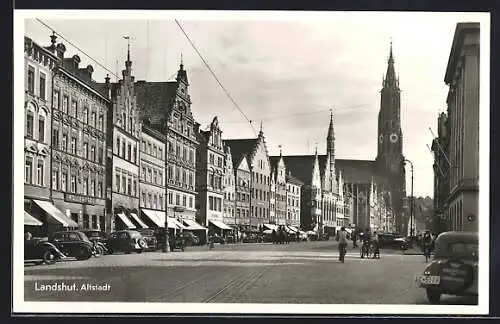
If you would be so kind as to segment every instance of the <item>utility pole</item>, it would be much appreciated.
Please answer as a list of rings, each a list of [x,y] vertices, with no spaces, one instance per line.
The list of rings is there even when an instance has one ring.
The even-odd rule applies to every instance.
[[[168,169],[168,158],[169,154],[168,137],[168,122],[166,119],[165,124],[165,131],[164,135],[165,137],[164,141],[165,149],[164,147],[165,155],[165,221],[164,225],[165,229],[165,245],[162,251],[167,254],[170,250],[169,241],[168,216],[168,204],[169,200],[168,191]]]
[[[413,237],[413,215],[414,195],[413,191],[414,175],[414,168],[413,164],[410,160],[406,159],[403,161],[406,162],[410,163],[411,169],[411,188],[410,207],[410,238]]]

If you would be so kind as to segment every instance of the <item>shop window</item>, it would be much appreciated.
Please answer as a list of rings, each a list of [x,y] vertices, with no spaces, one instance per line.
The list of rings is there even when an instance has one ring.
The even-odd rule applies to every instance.
[[[85,229],[89,229],[90,227],[90,223],[89,216],[88,214],[84,214],[83,217],[83,226]]]
[[[79,224],[78,213],[71,213],[70,217],[71,217],[72,220],[78,224]]]
[[[92,215],[92,229],[97,229],[98,227],[98,220],[97,215]]]

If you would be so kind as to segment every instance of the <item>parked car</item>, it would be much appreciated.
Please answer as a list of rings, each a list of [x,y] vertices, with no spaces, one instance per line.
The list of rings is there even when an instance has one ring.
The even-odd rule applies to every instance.
[[[225,244],[226,242],[224,237],[217,235],[213,235],[208,237],[208,242],[218,243],[221,244]]]
[[[147,244],[140,232],[133,230],[123,230],[121,231],[112,232],[108,237],[107,247],[110,254],[116,252],[121,251],[125,253],[130,253],[134,251],[141,254],[143,250],[147,249]]]
[[[257,235],[257,234],[252,233],[244,236],[242,240],[243,243],[257,243],[259,239]]]
[[[378,235],[379,247],[382,248],[392,248],[406,250],[408,247],[408,243],[406,239],[400,235],[393,233],[380,233]]]
[[[180,235],[169,236],[169,247],[171,252],[173,252],[175,250],[181,250],[183,253],[185,249],[185,238]]]
[[[48,264],[54,264],[58,260],[65,258],[65,255],[53,244],[49,242],[47,238],[34,238],[25,240],[24,247],[24,262],[39,264],[45,263]]]
[[[183,232],[179,234],[184,240],[184,245],[187,246],[195,246],[200,245],[200,240],[194,233],[187,231],[183,231]]]
[[[108,236],[106,232],[98,230],[83,230],[82,232],[86,235],[93,244],[93,251],[95,256],[98,256],[103,254],[110,253],[109,252],[106,245],[107,245],[107,236]]]
[[[442,295],[446,294],[458,296],[478,296],[478,234],[471,232],[443,232],[437,238],[435,244],[435,253],[433,259],[426,267],[422,275],[418,275],[414,278],[418,286],[425,289],[427,297],[430,303],[435,304],[439,303]]]
[[[49,242],[56,246],[58,250],[62,252],[65,256],[70,257],[74,257],[78,260],[85,260],[90,258],[93,254],[93,243],[89,239],[83,232],[79,231],[62,231],[53,233],[49,238]]]
[[[139,231],[143,237],[146,242],[147,246],[147,249],[150,250],[154,251],[158,249],[158,244],[157,239],[155,235],[155,231],[152,229],[146,228],[148,229],[140,229]]]
[[[236,243],[236,239],[235,235],[229,235],[227,236],[226,237],[226,243],[231,243],[229,244]]]

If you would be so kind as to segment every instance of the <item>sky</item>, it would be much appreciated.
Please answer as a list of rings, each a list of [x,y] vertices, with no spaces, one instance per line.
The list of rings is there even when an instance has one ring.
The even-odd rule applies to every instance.
[[[446,109],[447,88],[444,77],[457,22],[477,21],[477,13],[370,13],[357,12],[289,13],[225,13],[196,15],[176,12],[132,15],[107,15],[102,11],[95,15],[37,15],[39,19],[80,49],[75,48],[59,37],[67,48],[66,57],[79,54],[82,67],[91,64],[94,68],[93,78],[102,83],[106,73],[122,75],[128,42],[122,36],[130,36],[132,68],[136,80],[159,81],[173,80],[182,58],[189,80],[193,114],[204,130],[217,115],[225,139],[256,137],[261,124],[269,153],[278,156],[281,144],[284,155],[313,154],[316,146],[319,154],[324,154],[331,109],[334,115],[336,158],[374,160],[377,152],[377,117],[380,106],[380,93],[383,75],[386,71],[390,44],[392,39],[396,73],[400,77],[403,155],[414,163],[414,195],[433,197],[433,156],[425,144],[431,144],[433,138],[429,126],[437,134],[437,115]],[[27,19],[24,34],[43,46],[49,46],[51,30],[34,19]],[[173,19],[178,19],[181,26],[239,107],[252,122],[253,128],[220,87],[179,27]],[[410,195],[410,172],[408,168],[407,191]],[[82,51],[106,67],[107,71],[89,58]]]

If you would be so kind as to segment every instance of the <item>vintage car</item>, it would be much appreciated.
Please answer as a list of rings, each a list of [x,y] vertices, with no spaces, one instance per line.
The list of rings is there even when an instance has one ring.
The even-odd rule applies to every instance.
[[[191,232],[187,231],[183,231],[183,232],[179,234],[184,240],[184,245],[187,246],[195,246],[200,245],[200,240],[196,235]]]
[[[395,233],[379,233],[378,236],[379,247],[382,248],[396,249],[407,250],[408,248],[408,243],[406,239],[400,235]]]
[[[25,240],[24,245],[24,263],[31,263],[40,264],[44,263],[49,264],[53,264],[57,261],[65,258],[65,255],[53,244],[49,242],[47,238],[38,238],[34,238]]]
[[[185,249],[185,240],[180,234],[176,235],[169,236],[169,245],[170,251],[179,250],[181,250],[183,253]]]
[[[121,251],[128,254],[134,251],[140,254],[142,251],[147,249],[147,244],[140,232],[133,230],[123,230],[110,233],[108,237],[107,245],[108,253],[111,254],[118,251]]]
[[[74,257],[78,260],[85,260],[90,258],[93,254],[93,244],[83,232],[79,231],[61,231],[59,232],[54,232],[49,238],[49,242],[55,245],[65,256],[70,257]]]
[[[155,231],[153,229],[145,228],[147,229],[143,229],[137,230],[140,232],[147,244],[147,249],[153,251],[157,250],[158,248],[158,244],[157,239],[155,235]]]
[[[417,286],[425,289],[427,297],[430,303],[434,304],[438,304],[443,294],[462,296],[477,296],[478,292],[478,234],[470,232],[444,232],[439,235],[435,242],[435,250],[433,259],[426,267],[422,275],[417,275],[415,279]]]

